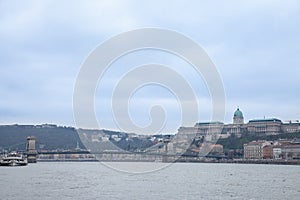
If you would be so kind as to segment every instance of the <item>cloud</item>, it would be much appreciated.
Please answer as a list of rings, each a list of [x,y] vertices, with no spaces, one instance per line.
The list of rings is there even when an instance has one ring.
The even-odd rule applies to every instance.
[[[298,25],[300,21],[300,2],[295,0],[287,1],[209,1],[205,2],[191,1],[187,2],[181,1],[114,1],[62,1],[58,2],[48,1],[0,1],[0,96],[0,109],[2,117],[0,123],[36,123],[53,121],[61,124],[72,125],[72,99],[73,87],[81,65],[89,53],[93,49],[100,43],[121,32],[143,27],[160,27],[177,31],[190,37],[204,47],[221,74],[226,92],[227,111],[225,121],[230,122],[236,106],[240,106],[248,120],[264,115],[288,119],[299,119],[299,96],[298,92],[300,88],[298,79],[300,60],[300,41],[299,37],[300,29]],[[206,105],[209,101],[209,95],[203,80],[193,74],[193,70],[187,70],[188,66],[177,58],[173,58],[164,54],[143,53],[128,58],[115,64],[115,70],[108,71],[107,78],[102,82],[108,85],[100,89],[104,94],[101,98],[108,99],[111,93],[112,85],[132,66],[151,61],[171,65],[189,82],[198,95],[202,105]],[[204,114],[199,118],[205,122],[210,119],[210,110],[205,108]],[[177,117],[171,117],[174,121],[174,127],[169,126],[167,130],[172,131],[177,129]],[[140,107],[145,103],[145,96],[139,96]],[[108,110],[101,118],[111,117]],[[162,93],[161,99],[164,103],[165,97]],[[113,128],[110,123],[106,126]],[[149,89],[148,94],[154,92]],[[201,97],[206,100],[203,103]]]

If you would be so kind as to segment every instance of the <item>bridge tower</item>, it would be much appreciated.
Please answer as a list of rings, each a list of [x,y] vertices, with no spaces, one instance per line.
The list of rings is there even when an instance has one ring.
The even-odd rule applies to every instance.
[[[34,136],[31,136],[27,137],[27,146],[26,144],[27,157],[28,163],[36,163],[37,161],[37,151],[35,146],[36,138]]]
[[[168,156],[168,145],[171,141],[171,140],[170,136],[166,136],[163,138],[163,142],[165,146],[165,153],[163,154],[162,161],[164,162],[168,162],[169,161]]]

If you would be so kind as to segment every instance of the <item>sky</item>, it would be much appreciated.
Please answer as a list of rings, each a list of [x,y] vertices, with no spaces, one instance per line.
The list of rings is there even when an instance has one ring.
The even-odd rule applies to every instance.
[[[300,2],[296,0],[280,1],[276,0],[224,1],[122,1],[115,0],[99,1],[27,1],[1,0],[0,6],[0,124],[34,124],[51,123],[69,126],[75,126],[73,112],[73,96],[74,86],[82,65],[92,51],[103,42],[118,34],[137,29],[151,27],[172,30],[189,37],[204,49],[215,65],[222,79],[226,98],[224,122],[229,124],[237,107],[243,112],[245,120],[276,117],[284,121],[300,119],[300,83],[299,79],[300,69]],[[157,63],[168,65],[185,79],[192,87],[197,98],[198,108],[189,107],[200,111],[198,122],[211,120],[212,103],[210,94],[203,78],[196,76],[192,67],[180,58],[162,51],[142,50],[121,57],[112,64],[99,81],[95,94],[95,112],[100,128],[115,130],[121,128],[115,123],[111,105],[113,90],[123,77],[138,66],[149,63]],[[132,98],[127,99],[129,116],[139,126],[144,127],[151,124],[150,110],[153,106],[158,105],[164,107],[164,126],[160,131],[166,133],[175,133],[180,126],[193,126],[197,121],[188,121],[182,125],[180,109],[175,95],[166,88],[158,85],[147,85],[134,92]]]

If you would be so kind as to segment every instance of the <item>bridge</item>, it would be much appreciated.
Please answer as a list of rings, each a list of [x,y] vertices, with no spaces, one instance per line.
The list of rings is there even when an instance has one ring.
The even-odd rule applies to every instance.
[[[212,159],[217,159],[217,160],[226,158],[225,156],[209,155],[201,157],[193,155],[183,155],[154,153],[140,152],[111,151],[95,152],[90,152],[86,150],[82,150],[80,151],[38,151],[38,155],[39,161],[77,161],[75,160],[82,161],[126,161],[149,162],[180,162],[195,161],[207,158]]]

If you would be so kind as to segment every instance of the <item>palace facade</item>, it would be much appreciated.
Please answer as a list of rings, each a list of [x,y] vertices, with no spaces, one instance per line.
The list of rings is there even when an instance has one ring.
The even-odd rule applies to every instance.
[[[195,135],[199,137],[204,137],[208,141],[213,141],[219,138],[226,138],[232,135],[239,137],[243,135],[254,135],[259,136],[272,135],[276,135],[286,133],[291,133],[300,132],[300,125],[299,121],[293,122],[284,123],[279,119],[275,118],[253,119],[248,122],[249,123],[244,123],[244,117],[242,112],[238,107],[234,114],[232,123],[228,124],[224,124],[223,122],[202,122],[196,123],[194,127],[180,127],[178,131],[178,135]]]

